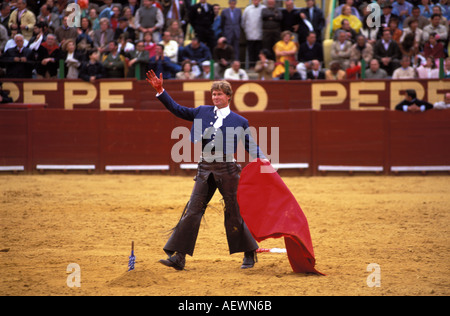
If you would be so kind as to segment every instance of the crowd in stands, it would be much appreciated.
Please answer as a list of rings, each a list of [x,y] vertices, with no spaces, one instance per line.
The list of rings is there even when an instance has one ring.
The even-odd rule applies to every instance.
[[[192,1],[170,0],[79,0],[80,12],[79,26],[74,25],[73,12],[66,9],[73,0],[5,0],[0,5],[0,78],[59,78],[80,79],[93,82],[100,78],[114,78],[137,77],[142,80],[149,69],[162,73],[165,79],[192,79],[196,78],[246,80],[250,69],[261,80],[289,79],[296,80],[335,80],[364,78],[373,79],[439,78],[439,60],[445,58],[444,76],[450,77],[450,61],[448,54],[450,7],[445,0],[376,0],[382,11],[378,21],[367,7],[374,1],[362,0],[338,0],[331,21],[332,29],[331,62],[325,65],[323,42],[325,35],[326,20],[323,11],[316,6],[315,0],[305,0],[305,7],[296,8],[293,0],[253,0],[244,8],[236,8],[236,0],[229,0],[227,8],[204,0]],[[191,32],[193,36],[187,40],[186,34]]]

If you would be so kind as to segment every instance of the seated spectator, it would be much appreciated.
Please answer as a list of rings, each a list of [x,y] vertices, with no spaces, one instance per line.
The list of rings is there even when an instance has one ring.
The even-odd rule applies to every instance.
[[[375,58],[371,60],[369,64],[369,68],[365,71],[365,78],[368,79],[384,79],[388,78],[388,74],[385,70],[380,68],[380,64],[378,60]]]
[[[24,46],[24,36],[21,34],[15,34],[14,39],[16,46],[7,50],[2,56],[1,61],[5,64],[6,72],[5,77],[10,78],[31,78],[32,74],[34,59],[33,61],[32,51],[28,48]]]
[[[356,41],[356,43],[352,45],[350,52],[350,60],[355,60],[359,61],[363,59],[366,63],[367,66],[373,58],[373,49],[372,45],[367,42],[365,37],[362,35],[358,35]]]
[[[281,39],[274,45],[273,50],[275,54],[276,59],[275,68],[272,75],[273,79],[278,77],[285,72],[285,62],[288,61],[290,65],[296,64],[296,58],[295,58],[298,49],[296,43],[292,39],[292,33],[289,31],[283,31],[281,34]]]
[[[319,60],[322,64],[323,60],[323,48],[321,43],[316,40],[317,37],[315,32],[309,32],[305,42],[301,43],[298,52],[297,56],[297,60],[300,62],[306,62],[315,59]]]
[[[423,112],[425,111],[433,108],[433,105],[425,101],[417,99],[416,96],[416,91],[412,89],[407,89],[405,92],[405,99],[398,104],[396,105],[395,110],[399,111],[408,112]]]
[[[271,53],[266,49],[262,49],[259,55],[259,59],[256,63],[254,70],[258,73],[258,79],[261,80],[271,80],[272,78],[272,73],[275,67],[275,63],[271,58],[270,60]]]
[[[132,78],[136,77],[136,68],[139,67],[140,73],[140,77],[137,79],[145,80],[145,74],[147,70],[148,66],[149,58],[149,51],[145,50],[144,41],[141,40],[136,43],[136,49],[130,52],[129,55],[130,60],[128,62],[128,72],[127,76]]]
[[[77,79],[79,76],[79,68],[84,60],[85,55],[75,50],[75,41],[76,40],[70,39],[65,41],[63,48],[62,58],[64,61],[65,68],[64,70],[65,78],[70,79]]]
[[[172,40],[170,33],[171,32],[165,31],[164,32],[162,37],[162,41],[160,41],[160,44],[164,45],[164,53],[165,57],[168,57],[173,63],[177,63],[178,61],[178,51],[179,53],[178,47],[178,43],[174,40]]]
[[[378,38],[379,29],[380,27],[376,24],[378,23],[374,23],[374,19],[373,16],[369,17],[371,13],[371,11],[367,11],[367,4],[364,4],[362,10],[361,8],[361,12],[365,15],[364,16],[362,20],[362,26],[359,34],[363,35],[366,39],[369,44],[374,45]]]
[[[54,30],[60,26],[60,20],[58,14],[55,13],[51,11],[52,9],[48,4],[44,3],[41,7],[40,9],[40,13],[37,17],[37,23],[40,22],[45,22],[48,26],[53,28],[53,30]]]
[[[398,15],[399,17],[399,21],[398,19],[399,24],[398,27],[403,30],[404,25],[404,21],[407,17],[411,15],[413,6],[409,1],[401,0],[396,0],[396,1],[392,3],[393,9]]]
[[[200,42],[198,38],[193,38],[190,44],[185,46],[185,47],[182,54],[181,61],[183,61],[187,59],[189,59],[193,65],[193,66],[197,66],[202,64],[203,61],[212,59],[211,58],[211,54],[209,48],[204,44]]]
[[[227,80],[248,80],[249,78],[245,70],[241,68],[241,65],[240,61],[236,60],[232,62],[231,67],[225,70],[224,75],[224,79]]]
[[[400,39],[400,43],[402,43],[405,39],[406,35],[411,34],[413,34],[413,37],[416,43],[420,46],[423,44],[422,37],[423,31],[418,26],[418,20],[416,19],[410,19],[408,22],[407,27],[403,29],[403,33],[401,38]]]
[[[82,17],[84,18],[81,18],[80,28],[78,28],[78,35],[76,39],[76,45],[78,50],[82,50],[86,53],[94,47],[93,39],[94,33],[92,29],[92,24],[90,20],[86,17]]]
[[[6,52],[8,49],[16,47],[16,41],[14,40],[15,36],[16,35],[18,34],[17,30],[11,30],[11,35],[9,39],[6,43],[3,51]],[[24,41],[24,47],[28,47],[29,43],[25,38]],[[1,53],[0,55],[1,57]]]
[[[400,40],[403,33],[403,31],[398,27],[399,23],[398,19],[392,18],[389,21],[389,23],[388,27],[391,33],[392,40],[393,40],[399,44],[400,44]]]
[[[47,34],[44,34],[44,26],[46,29],[47,25],[43,22],[39,22],[34,26],[33,35],[28,43],[27,47],[34,51],[37,51],[42,43],[45,42]]]
[[[444,43],[447,41],[448,35],[447,27],[440,24],[441,15],[437,14],[433,14],[430,19],[431,23],[423,28],[423,41],[428,41],[430,34],[435,33],[435,39],[439,41]]]
[[[321,68],[321,64],[319,60],[313,60],[309,63],[311,64],[311,69],[307,71],[307,79],[314,80],[318,80],[325,79],[325,73]]]
[[[423,63],[416,69],[417,73],[417,77],[421,79],[438,79],[439,77],[439,69],[436,65],[435,60],[432,56],[428,56],[426,59],[425,63]]]
[[[166,31],[170,32],[171,39],[177,42],[178,46],[178,56],[179,60],[182,53],[183,48],[184,50],[184,33],[179,21],[177,20],[172,20],[169,25]]]
[[[155,52],[155,56],[151,57],[149,61],[149,69],[154,71],[158,78],[162,72],[164,79],[171,79],[175,78],[176,73],[181,70],[181,66],[177,64],[171,62],[170,59],[164,56],[164,46],[160,44],[157,44]]]
[[[426,18],[430,18],[432,14],[432,9],[434,5],[432,4],[430,0],[421,0],[421,4],[418,5],[418,6],[420,10],[420,14]]]
[[[448,92],[444,94],[444,99],[443,101],[439,101],[433,104],[433,109],[441,110],[444,109],[450,109],[450,93]]]
[[[445,58],[445,54],[444,49],[444,45],[436,40],[436,34],[432,32],[429,36],[428,40],[425,44],[424,46],[423,53],[424,57],[428,57],[431,56],[436,59],[441,58]]]
[[[349,67],[345,70],[346,72],[346,79],[351,80],[355,80],[360,78],[361,76],[361,62],[357,60],[350,60],[350,62]]]
[[[411,67],[411,60],[409,56],[403,56],[400,63],[401,65],[400,67],[394,70],[392,77],[392,79],[412,79],[416,77],[416,75],[415,71],[413,67]]]
[[[95,32],[96,30],[100,29],[100,20],[98,16],[98,13],[95,7],[91,7],[89,10],[89,13],[88,18],[90,21],[92,26],[92,30]]]
[[[350,58],[352,43],[348,40],[347,39],[347,33],[339,30],[337,40],[333,41],[331,49],[331,57],[332,61],[336,61],[340,63],[341,67],[341,69],[345,69],[349,66]]]
[[[414,33],[410,33],[405,36],[405,37],[399,46],[402,56],[406,56],[410,57],[411,60],[415,58],[419,53],[419,45],[415,40]]]
[[[127,35],[126,33],[122,33],[117,40],[118,46],[118,52],[123,55],[125,56],[123,57],[129,58],[130,53],[135,50],[135,45],[128,40]]]
[[[411,15],[408,17],[403,21],[403,26],[404,28],[410,25],[410,20],[415,19],[413,20],[417,20],[418,24],[418,29],[423,30],[423,29],[426,25],[430,24],[430,22],[428,18],[422,15],[421,14],[420,9],[418,6],[414,6],[411,11]]]
[[[76,27],[69,27],[68,24],[68,16],[64,16],[62,19],[62,25],[59,26],[55,31],[55,33],[57,40],[60,44],[62,46],[66,40],[72,39],[75,41],[78,35],[78,32]]]
[[[3,82],[0,82],[0,103],[4,104],[5,103],[12,103],[13,101],[13,99],[9,96],[8,92],[4,91],[2,86],[3,84]]]
[[[345,0],[344,3],[340,4],[335,10],[334,13],[334,17],[336,17],[342,14],[342,10],[345,5],[350,6],[351,10],[351,14],[357,17],[358,19],[362,20],[361,17],[361,16],[357,8],[355,7],[354,6],[354,0]]]
[[[109,20],[106,18],[101,18],[100,21],[100,27],[98,30],[94,31],[94,39],[93,37],[94,48],[97,48],[99,53],[102,55],[108,52],[108,43],[112,41],[114,38],[114,33],[112,29],[110,27]]]
[[[347,40],[352,41],[350,42],[355,43],[356,41],[357,32],[352,29],[348,20],[347,19],[343,19],[341,23],[341,27],[334,32],[334,35],[333,40],[337,40],[337,35],[339,31],[342,31],[347,33]]]
[[[155,43],[154,42],[152,38],[152,33],[150,32],[146,32],[143,37],[144,48],[149,54],[149,58],[155,56],[156,52],[156,48],[157,44]]]
[[[340,68],[342,67],[338,61],[333,61],[330,63],[330,67],[329,69],[325,71],[325,79],[328,80],[338,80],[338,81],[346,79],[346,72]]]
[[[332,26],[333,31],[335,31],[341,27],[341,24],[342,20],[347,19],[349,22],[351,28],[352,28],[357,34],[362,26],[362,23],[360,19],[356,16],[351,14],[351,7],[347,5],[342,6],[341,14],[332,20]]]
[[[176,79],[185,80],[195,79],[195,74],[192,70],[192,65],[190,61],[188,60],[184,60],[181,66],[181,71],[177,72],[176,75]]]
[[[136,34],[135,29],[130,26],[129,25],[129,20],[124,16],[123,16],[118,19],[118,26],[115,30],[114,37],[115,40],[117,40],[121,34],[126,34],[128,39],[133,43],[135,42],[136,38]]]
[[[400,49],[397,43],[391,39],[391,34],[388,28],[383,29],[383,34],[382,38],[377,41],[374,47],[374,58],[378,59],[380,63],[380,67],[387,72],[388,76],[392,76],[394,70],[399,67],[399,61],[401,58],[401,54]]]
[[[32,10],[28,9],[26,0],[17,0],[16,5],[16,9],[11,12],[8,23],[8,28],[11,30],[15,29],[22,34],[23,38],[29,41],[33,34],[33,28],[36,23],[36,17]]]
[[[387,27],[389,27],[389,23],[390,19],[399,19],[399,17],[396,10],[394,12],[392,4],[388,1],[387,1],[381,4],[382,10],[382,15],[380,16],[381,30],[382,30]],[[378,38],[382,36],[382,33],[379,32]]]
[[[56,36],[52,34],[48,34],[45,42],[41,44],[37,51],[37,62],[36,68],[37,78],[41,79],[44,78],[56,78],[59,66],[59,62],[62,53],[56,40]]]
[[[109,53],[103,56],[102,64],[105,69],[105,78],[124,78],[125,74],[125,57],[118,52],[118,43],[115,41],[111,41],[108,45],[108,49]]]
[[[221,79],[216,75],[218,74],[214,73],[214,78],[211,78],[211,61],[203,61],[201,65],[202,66],[201,73],[200,72],[197,76],[197,78],[201,79],[205,79],[212,80]]]
[[[88,54],[89,61],[82,64],[79,74],[79,78],[83,80],[88,82],[93,83],[97,80],[105,77],[105,73],[103,65],[99,62],[100,58],[100,52],[96,49],[91,49]]]
[[[213,58],[216,64],[218,75],[219,77],[223,77],[225,70],[229,68],[234,59],[235,55],[233,47],[227,43],[226,37],[221,37],[217,40],[217,44],[213,51]]]

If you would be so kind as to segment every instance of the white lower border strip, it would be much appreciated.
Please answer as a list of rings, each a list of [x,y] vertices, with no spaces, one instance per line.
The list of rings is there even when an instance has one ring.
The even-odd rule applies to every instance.
[[[37,164],[36,167],[36,169],[41,170],[93,170],[95,169],[95,165],[51,165]]]
[[[167,165],[108,165],[110,166],[105,166],[105,170],[108,171],[143,171],[162,170],[169,170],[171,166]]]
[[[0,166],[0,171],[24,171],[24,166]]]
[[[391,169],[392,172],[402,172],[421,171],[450,171],[450,166],[440,165],[442,166],[392,166]]]
[[[372,172],[382,172],[384,167],[380,166],[341,166],[323,165],[319,165],[318,168],[319,171],[351,171]]]

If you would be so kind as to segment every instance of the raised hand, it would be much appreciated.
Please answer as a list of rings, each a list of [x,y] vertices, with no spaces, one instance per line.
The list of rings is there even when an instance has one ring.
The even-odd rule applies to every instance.
[[[153,70],[151,70],[146,73],[147,76],[146,81],[158,92],[156,93],[161,93],[164,91],[163,86],[163,75],[161,72],[159,79],[156,75]]]

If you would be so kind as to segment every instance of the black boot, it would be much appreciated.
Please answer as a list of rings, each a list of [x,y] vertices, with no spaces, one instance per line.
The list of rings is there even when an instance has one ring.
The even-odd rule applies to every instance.
[[[257,261],[256,252],[254,251],[249,251],[244,253],[244,257],[243,262],[241,266],[241,270],[242,269],[252,268]]]
[[[185,254],[184,254],[177,252],[176,254],[171,256],[167,259],[166,260],[162,259],[159,262],[169,267],[172,267],[177,270],[183,270],[185,265]]]

